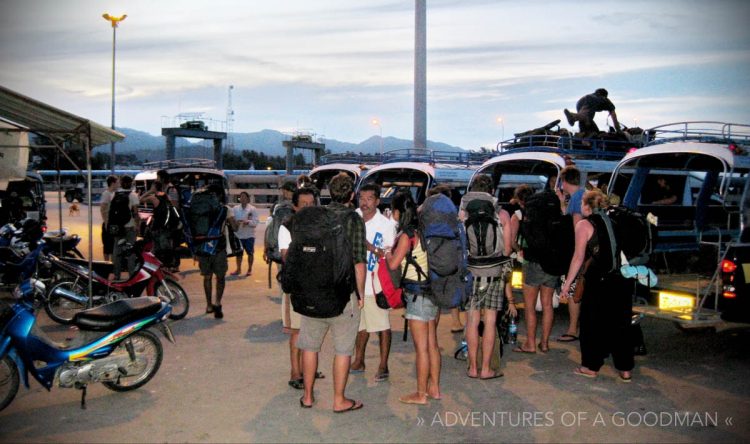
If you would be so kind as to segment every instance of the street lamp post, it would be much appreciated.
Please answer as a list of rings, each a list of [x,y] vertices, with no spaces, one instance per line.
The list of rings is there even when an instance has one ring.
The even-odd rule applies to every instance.
[[[108,13],[103,13],[103,18],[111,23],[113,32],[112,49],[112,82],[111,89],[112,95],[111,102],[112,106],[111,113],[111,129],[115,131],[115,78],[116,32],[119,22],[123,21],[127,16],[125,14],[119,17],[110,16]],[[111,171],[114,175],[115,169],[115,143],[111,141],[111,157],[110,161]]]
[[[377,119],[372,119],[372,124],[377,126],[379,129],[379,138],[380,154],[382,158],[383,152],[383,143],[382,130],[382,126],[379,120]]]
[[[502,131],[501,136],[501,142],[505,140],[504,137],[504,119],[501,117],[497,117],[497,122],[501,124]]]

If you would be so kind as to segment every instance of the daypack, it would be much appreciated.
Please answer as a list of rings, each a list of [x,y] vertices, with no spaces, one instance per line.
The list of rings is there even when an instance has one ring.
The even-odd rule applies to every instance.
[[[132,213],[130,205],[130,191],[117,191],[114,195],[110,203],[108,218],[108,230],[111,235],[118,236],[124,234],[124,226],[132,220]]]
[[[467,217],[464,223],[468,245],[468,265],[473,275],[491,277],[498,276],[503,263],[509,258],[503,257],[504,247],[503,230],[498,220],[497,211],[493,202],[489,199],[477,198],[467,203],[465,210]]]
[[[395,270],[390,270],[385,258],[378,258],[377,273],[373,272],[371,281],[373,286],[373,292],[375,295],[377,306],[383,309],[395,309],[404,307],[403,290],[401,287],[401,282],[403,277],[401,267],[399,267]],[[376,284],[380,286],[380,291],[377,290]]]
[[[281,255],[279,250],[278,239],[279,228],[292,217],[294,210],[291,202],[283,201],[275,206],[273,210],[271,223],[267,225],[264,235],[264,246],[266,258],[271,262],[281,263]]]
[[[427,198],[422,205],[419,215],[419,234],[428,259],[428,270],[429,290],[427,294],[439,308],[453,308],[464,302],[471,293],[473,278],[472,274],[468,271],[467,243],[464,225],[458,220],[457,209],[448,196],[437,194]]]
[[[183,227],[188,243],[193,254],[200,256],[214,255],[224,243],[224,226],[228,211],[215,194],[206,190],[202,190],[192,194],[189,204],[183,207],[183,214],[187,222]]]
[[[305,316],[317,318],[330,318],[340,315],[349,301],[352,293],[355,289],[355,279],[352,249],[344,229],[344,222],[350,217],[359,217],[353,210],[346,213],[340,213],[325,207],[305,207],[293,215],[289,224],[292,239],[280,275],[280,279],[283,291],[289,293],[294,311]]]
[[[524,258],[530,261],[538,263],[545,272],[551,275],[561,275],[566,273],[573,255],[575,244],[573,221],[571,215],[563,215],[560,206],[560,200],[552,190],[543,190],[529,197],[526,201],[520,228],[520,232],[527,245],[524,249]]]

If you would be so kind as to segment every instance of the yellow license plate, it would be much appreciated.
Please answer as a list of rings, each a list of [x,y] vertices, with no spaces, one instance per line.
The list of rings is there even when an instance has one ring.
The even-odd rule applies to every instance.
[[[512,288],[517,289],[521,289],[523,285],[523,275],[521,271],[513,271],[511,280]]]
[[[665,310],[678,309],[689,309],[694,307],[697,299],[692,295],[672,292],[662,291],[658,295],[658,301],[659,309]]]

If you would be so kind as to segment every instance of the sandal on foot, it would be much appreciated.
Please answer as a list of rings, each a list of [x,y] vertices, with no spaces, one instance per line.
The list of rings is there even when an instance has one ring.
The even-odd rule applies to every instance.
[[[375,375],[374,379],[376,382],[380,382],[388,380],[389,376],[389,372],[387,371],[383,371],[385,372],[380,372]]]
[[[555,339],[559,342],[573,342],[579,339],[578,336],[577,336],[570,334],[564,334],[559,337],[559,338]]]
[[[513,349],[512,350],[513,352],[530,354],[534,354],[537,352],[534,350],[528,350],[524,349],[520,346]]]
[[[504,373],[500,371],[498,371],[493,375],[489,377],[480,377],[479,379],[483,380],[487,380],[496,379],[504,376]]]
[[[588,371],[584,371],[582,367],[576,367],[574,370],[574,374],[575,374],[586,377],[586,378],[590,378],[592,379],[597,377],[598,373],[596,372],[591,372],[590,370],[586,369]]]
[[[549,345],[545,346],[540,342],[538,345],[538,349],[543,353],[547,353],[549,350]]]
[[[315,375],[315,379],[324,379],[325,377],[325,376],[322,372],[318,371]]]
[[[630,374],[630,372],[619,372],[619,380],[623,382],[628,383],[632,382],[632,374]],[[627,377],[625,374],[627,373]]]
[[[362,409],[364,404],[360,401],[350,400],[353,404],[348,408],[340,410],[334,410],[334,413],[344,413],[356,410]]]
[[[300,379],[293,379],[288,381],[288,385],[293,388],[299,390],[304,389],[304,382],[303,378],[298,378]]]
[[[313,407],[314,403],[309,405],[304,403],[303,398],[304,400],[304,396],[299,399],[300,407],[303,408],[309,409]]]

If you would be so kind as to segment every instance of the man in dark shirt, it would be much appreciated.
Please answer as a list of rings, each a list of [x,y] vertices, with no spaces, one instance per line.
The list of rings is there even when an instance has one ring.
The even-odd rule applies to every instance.
[[[600,130],[594,121],[595,112],[608,111],[613,121],[616,131],[620,133],[620,126],[615,111],[615,106],[608,98],[608,93],[606,89],[600,88],[593,93],[583,96],[577,103],[576,107],[577,113],[572,113],[567,109],[563,110],[570,125],[574,126],[576,120],[579,124],[579,131],[583,133],[583,137],[590,137],[598,134]]]
[[[304,395],[299,401],[302,408],[312,407],[314,400],[313,391],[318,365],[318,354],[326,333],[330,330],[334,345],[333,383],[334,387],[333,410],[338,413],[357,410],[363,407],[363,402],[345,398],[345,390],[350,368],[351,357],[354,352],[360,321],[360,311],[365,301],[359,295],[364,296],[365,279],[367,257],[365,224],[362,218],[357,215],[351,205],[354,194],[354,182],[345,172],[331,178],[329,186],[332,202],[326,207],[340,215],[340,220],[344,220],[344,232],[351,246],[355,271],[357,292],[352,297],[341,315],[331,318],[316,318],[301,316],[300,331],[297,346],[302,352]]]

